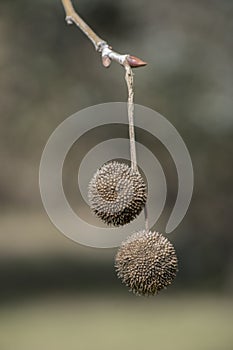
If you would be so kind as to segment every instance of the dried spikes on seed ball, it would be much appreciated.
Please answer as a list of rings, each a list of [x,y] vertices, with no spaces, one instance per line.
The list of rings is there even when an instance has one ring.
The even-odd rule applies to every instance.
[[[138,216],[142,210],[146,202],[147,196],[145,183],[139,172],[134,170],[126,164],[114,161],[104,164],[101,168],[97,170],[89,184],[89,190],[88,194],[90,206],[95,215],[105,222],[106,224],[116,226],[122,226],[130,222]]]
[[[178,269],[178,260],[173,246],[171,242],[161,234],[155,232],[141,231],[136,233],[135,233],[124,242],[122,244],[117,253],[115,261],[115,266],[118,276],[127,287],[129,287],[131,291],[138,295],[154,295],[171,284],[177,273]]]

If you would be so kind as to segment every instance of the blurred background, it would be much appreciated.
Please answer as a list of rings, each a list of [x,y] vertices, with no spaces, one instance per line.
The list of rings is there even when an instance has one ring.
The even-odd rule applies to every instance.
[[[147,67],[135,70],[136,103],[152,108],[165,116],[178,129],[190,152],[194,167],[195,183],[193,198],[185,219],[168,238],[174,243],[179,259],[179,273],[173,285],[154,298],[139,298],[129,293],[116,277],[114,269],[114,256],[117,249],[95,249],[79,245],[65,238],[51,223],[42,205],[38,184],[38,171],[41,154],[49,136],[66,117],[86,107],[105,102],[126,101],[126,91],[123,68],[113,62],[109,69],[103,68],[93,46],[75,26],[67,26],[64,20],[64,12],[60,1],[36,0],[0,0],[0,158],[1,162],[0,183],[0,350],[72,349],[140,349],[147,346],[161,349],[178,349],[229,350],[233,348],[232,322],[233,318],[233,241],[232,228],[233,186],[233,98],[233,65],[232,23],[233,5],[232,0],[166,0],[162,1],[120,0],[99,0],[73,1],[82,17],[119,52],[135,54],[149,63]],[[150,145],[163,166],[169,186],[166,209],[155,228],[162,232],[177,193],[177,180],[174,165],[162,146],[152,139]],[[72,170],[80,148],[76,147],[67,161],[64,178],[64,185],[73,201],[78,193],[74,188],[76,175]],[[139,135],[146,146],[148,135]],[[92,134],[85,142],[94,142]]]

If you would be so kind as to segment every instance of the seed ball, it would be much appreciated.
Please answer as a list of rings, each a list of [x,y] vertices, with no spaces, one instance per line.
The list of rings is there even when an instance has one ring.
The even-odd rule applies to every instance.
[[[130,222],[138,216],[142,210],[146,202],[147,196],[145,183],[139,172],[134,170],[126,164],[114,161],[104,164],[101,168],[97,170],[89,184],[89,188],[88,195],[90,206],[95,215],[105,222],[106,224],[116,226],[122,226]]]
[[[117,275],[128,288],[136,294],[145,296],[154,295],[171,284],[177,273],[178,269],[178,260],[173,246],[169,240],[157,232],[140,231],[132,235],[124,242],[122,244],[117,253],[115,260],[115,266]]]

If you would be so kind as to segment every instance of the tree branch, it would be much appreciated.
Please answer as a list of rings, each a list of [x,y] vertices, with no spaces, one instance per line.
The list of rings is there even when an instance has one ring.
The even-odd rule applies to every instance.
[[[102,57],[102,62],[105,68],[110,66],[112,59],[123,66],[127,62],[132,68],[137,67],[145,66],[147,63],[143,61],[139,58],[128,54],[120,54],[112,50],[112,47],[105,41],[96,34],[85,22],[78,14],[75,10],[70,0],[61,0],[66,14],[66,22],[69,24],[76,24],[88,38],[93,44],[96,50],[101,53]]]

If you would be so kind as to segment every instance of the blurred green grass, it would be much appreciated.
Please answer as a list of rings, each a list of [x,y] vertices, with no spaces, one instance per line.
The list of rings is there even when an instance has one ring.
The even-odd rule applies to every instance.
[[[154,298],[145,299],[132,296],[128,299],[110,298],[80,298],[68,297],[45,299],[2,308],[0,314],[0,350],[35,350],[39,349],[50,350],[76,349],[89,350],[93,349],[100,350],[110,349],[114,350],[125,349],[141,350],[147,348],[165,350],[171,349],[188,350],[229,350],[233,348],[233,334],[232,330],[233,318],[233,301],[227,298],[213,297],[206,295],[202,297],[184,296],[169,298],[162,294]]]

